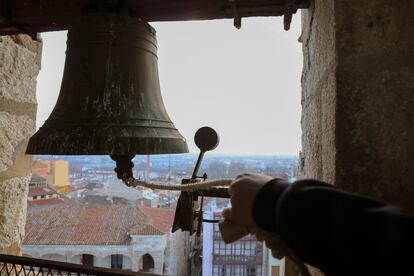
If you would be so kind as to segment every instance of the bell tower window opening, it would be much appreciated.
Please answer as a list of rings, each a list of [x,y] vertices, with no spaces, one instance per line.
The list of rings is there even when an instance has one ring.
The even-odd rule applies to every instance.
[[[241,30],[234,30],[230,21],[212,22],[211,29],[205,22],[183,23],[161,23],[153,24],[158,31],[160,79],[164,103],[177,127],[188,140],[190,151],[196,152],[195,146],[191,144],[192,137],[196,129],[203,125],[211,125],[220,133],[221,143],[217,149],[218,154],[239,154],[251,156],[255,154],[282,155],[297,155],[300,142],[300,69],[301,57],[292,55],[293,47],[300,53],[300,46],[296,41],[297,36],[291,39],[292,43],[283,46],[283,38],[277,36],[282,32],[275,22],[268,20],[264,23],[257,19],[246,19]],[[282,165],[276,161],[270,166],[254,165],[247,159],[239,162],[229,161],[206,164],[200,168],[201,173],[210,167],[209,178],[222,178],[221,172],[232,178],[240,172],[256,169],[262,173],[271,174],[278,173],[277,168]],[[250,257],[260,254],[262,249],[251,245],[251,241],[246,241],[233,247],[218,243],[214,245],[214,251],[224,255],[244,255]],[[238,265],[233,267],[222,266],[214,266],[217,272],[230,270],[240,274],[262,275],[257,265]],[[42,75],[39,79],[39,105],[45,93],[47,98],[59,91],[60,80],[55,89],[45,86]],[[124,268],[126,261],[114,254],[110,259],[111,268]],[[89,168],[87,172],[79,168],[78,173],[91,175],[104,167],[103,162],[101,167]],[[48,39],[45,40],[45,62],[42,70],[49,69],[47,65]],[[185,170],[178,171],[175,179],[171,178],[167,181],[177,181],[185,175]],[[135,161],[135,169],[139,169],[142,164],[136,162],[147,156],[137,156]],[[102,178],[103,182],[114,174],[112,170]],[[104,200],[115,202],[117,200],[109,197]],[[286,177],[294,177],[293,169]],[[150,162],[156,163],[158,157],[153,157]],[[49,113],[39,106],[39,112]],[[168,28],[179,30],[173,34]],[[294,30],[298,30],[298,26],[292,26]],[[46,38],[54,34],[45,34]],[[250,35],[254,36],[244,42]],[[156,204],[164,203],[162,199]],[[150,167],[157,170],[155,165]]]

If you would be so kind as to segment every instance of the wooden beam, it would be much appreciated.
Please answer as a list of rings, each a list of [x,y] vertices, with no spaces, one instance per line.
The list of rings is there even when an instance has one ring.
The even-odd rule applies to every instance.
[[[126,2],[133,12],[134,16],[139,17],[148,22],[161,21],[173,21],[204,20],[234,18],[235,7],[240,17],[265,16],[280,16],[284,14],[286,3],[292,1],[286,0],[126,0]],[[81,14],[83,8],[87,5],[91,3],[91,0],[0,0],[0,35],[21,32],[32,33],[61,30],[67,29],[71,22]],[[309,0],[293,0],[293,11],[295,12],[299,9],[309,7]]]

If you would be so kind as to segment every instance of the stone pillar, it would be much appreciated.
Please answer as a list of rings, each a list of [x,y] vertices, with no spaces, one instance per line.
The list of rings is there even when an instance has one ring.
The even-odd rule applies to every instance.
[[[301,155],[301,176],[323,180],[346,190],[371,196],[402,207],[409,212],[414,211],[414,126],[414,16],[414,2],[410,0],[392,2],[384,0],[314,0],[310,9],[303,11],[303,30],[301,39],[303,44],[304,64],[302,79],[302,107],[303,151]]]
[[[36,104],[35,92],[36,88],[36,78],[40,69],[41,49],[41,42],[35,41],[25,35],[16,35],[12,36],[0,36],[0,253],[20,255],[20,247],[23,239],[26,216],[26,206],[28,186],[31,173],[31,157],[24,154],[28,140],[35,130]]]
[[[152,255],[154,259],[154,273],[160,274],[160,275],[164,274],[163,269],[164,261],[164,257],[163,252],[157,252]]]
[[[400,206],[410,212],[414,212],[414,80],[414,2],[410,0],[393,1],[379,0],[362,1],[354,0],[336,1],[336,46],[338,64],[336,76],[336,131],[335,135],[336,145],[336,159],[335,184],[341,188],[375,197]]]
[[[303,55],[304,57],[302,79],[302,133],[301,174],[305,177],[319,179],[327,181],[331,183],[335,181],[336,154],[335,141],[335,131],[336,127],[335,122],[336,100],[336,69],[337,65],[336,48],[336,40],[334,0],[314,0],[310,9],[302,11],[302,32],[301,39],[303,46]]]
[[[414,211],[414,185],[411,185],[414,174],[414,74],[414,23],[414,3],[409,0],[400,1],[396,3],[383,0],[360,1],[356,0],[316,0],[313,7],[303,13],[303,42],[304,64],[302,83],[303,88],[302,95],[303,112],[302,123],[303,135],[302,176],[320,179],[336,185],[344,189],[372,196],[401,206],[410,211]]]

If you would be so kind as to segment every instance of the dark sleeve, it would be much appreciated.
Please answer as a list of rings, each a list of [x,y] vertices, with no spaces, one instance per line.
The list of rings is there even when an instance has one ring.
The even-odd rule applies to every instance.
[[[414,217],[402,214],[396,207],[362,196],[342,191],[328,184],[314,180],[302,180],[289,184],[279,179],[275,179],[266,184],[259,193],[253,205],[253,216],[258,226],[265,230],[278,233],[302,260],[321,269],[328,275],[414,275],[414,264],[411,257],[414,246]]]

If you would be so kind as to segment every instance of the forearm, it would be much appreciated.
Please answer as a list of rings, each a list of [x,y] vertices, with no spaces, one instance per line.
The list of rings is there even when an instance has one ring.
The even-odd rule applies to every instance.
[[[396,208],[368,198],[341,191],[323,182],[312,180],[301,180],[290,185],[281,183],[274,179],[273,183],[268,183],[259,193],[253,207],[253,215],[257,224],[263,229],[280,234],[290,247],[305,261],[322,269],[326,272],[345,272],[356,265],[364,265],[370,268],[370,272],[381,268],[377,265],[382,262],[398,262],[394,265],[405,266],[405,258],[396,258],[395,251],[400,251],[408,245],[412,246],[413,240],[408,232],[414,229],[412,217],[401,215]],[[274,206],[270,217],[264,218],[270,205]],[[283,188],[275,190],[268,186],[278,186]],[[380,265],[383,272],[385,265]]]

